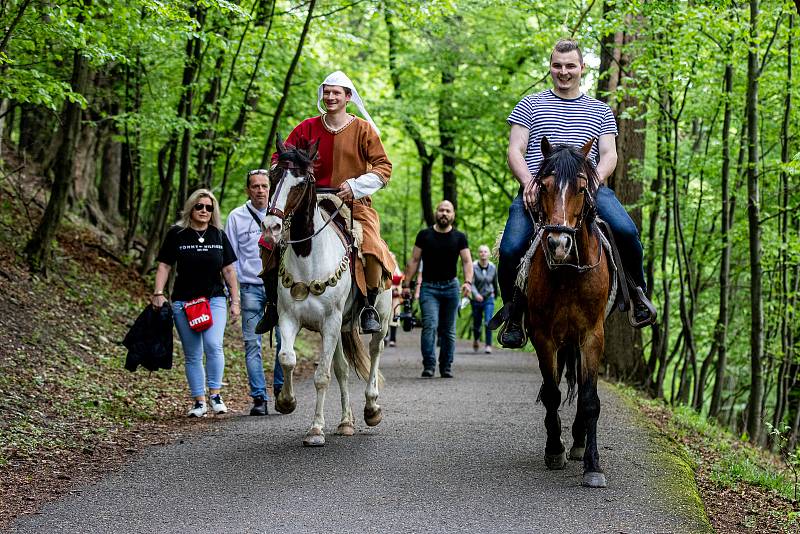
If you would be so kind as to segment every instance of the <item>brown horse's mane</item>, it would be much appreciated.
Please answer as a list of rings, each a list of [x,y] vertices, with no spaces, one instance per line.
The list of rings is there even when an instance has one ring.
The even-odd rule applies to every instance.
[[[558,189],[566,185],[577,188],[579,174],[584,174],[587,180],[587,190],[594,197],[597,191],[597,174],[594,166],[588,158],[579,150],[569,145],[563,144],[553,145],[552,151],[544,159],[534,179],[540,182],[547,176],[554,176]]]
[[[569,145],[563,144],[553,145],[552,150],[545,156],[534,178],[540,185],[547,176],[554,176],[556,188],[560,189],[565,186],[577,191],[579,176],[585,177],[587,181],[587,190],[589,194],[587,205],[591,210],[589,223],[593,220],[594,208],[598,182],[596,170],[591,161],[579,150]],[[540,193],[531,212],[534,219],[539,222],[543,219],[542,196]]]

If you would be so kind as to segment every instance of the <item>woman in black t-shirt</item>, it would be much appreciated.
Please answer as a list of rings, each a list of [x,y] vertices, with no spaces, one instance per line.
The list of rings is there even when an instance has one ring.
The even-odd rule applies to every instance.
[[[167,302],[164,289],[172,267],[176,267],[176,276],[172,294],[174,320],[185,354],[185,372],[194,404],[187,415],[191,417],[204,417],[208,411],[205,392],[207,382],[211,407],[215,414],[224,414],[227,409],[220,395],[224,368],[223,338],[227,317],[224,277],[231,296],[231,320],[235,321],[240,313],[239,292],[234,263],[237,258],[224,232],[220,231],[220,214],[217,201],[209,189],[199,189],[190,195],[185,204],[180,221],[168,231],[157,258],[158,266],[152,303],[157,309]],[[209,300],[213,325],[199,333],[191,329],[184,308],[184,303],[204,296]],[[202,360],[204,351],[206,356],[205,367]]]

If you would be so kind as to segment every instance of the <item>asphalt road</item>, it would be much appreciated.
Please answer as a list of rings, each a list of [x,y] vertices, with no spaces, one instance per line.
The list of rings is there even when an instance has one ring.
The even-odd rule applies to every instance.
[[[388,381],[380,397],[385,419],[379,426],[368,429],[360,419],[353,438],[333,435],[340,416],[338,385],[334,384],[327,397],[327,445],[323,448],[304,448],[300,442],[312,419],[315,394],[312,380],[298,384],[298,409],[292,414],[258,418],[241,415],[211,425],[208,431],[168,446],[150,448],[119,471],[90,486],[75,489],[74,494],[44,507],[39,514],[21,518],[11,529],[18,532],[159,532],[230,533],[249,532],[282,532],[371,533],[400,532],[670,533],[711,532],[699,506],[693,483],[679,460],[665,450],[648,426],[609,387],[600,387],[602,410],[598,431],[601,459],[609,483],[606,489],[581,488],[581,462],[570,462],[564,471],[548,471],[544,464],[544,406],[535,402],[541,378],[533,355],[495,350],[494,355],[474,354],[468,344],[458,344],[453,379],[422,379],[417,332],[401,335],[399,347],[386,349],[381,367]],[[364,383],[351,381],[354,414],[362,417]],[[562,407],[566,446],[575,406]]]

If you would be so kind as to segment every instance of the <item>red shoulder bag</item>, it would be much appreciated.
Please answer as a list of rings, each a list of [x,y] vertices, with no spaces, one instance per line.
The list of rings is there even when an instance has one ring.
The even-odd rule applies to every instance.
[[[184,310],[186,314],[190,328],[197,332],[202,332],[213,326],[213,319],[211,313],[209,301],[206,297],[201,297],[184,303]]]

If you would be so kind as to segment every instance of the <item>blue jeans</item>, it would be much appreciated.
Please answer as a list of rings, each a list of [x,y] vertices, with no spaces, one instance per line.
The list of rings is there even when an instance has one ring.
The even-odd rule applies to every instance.
[[[202,332],[196,332],[190,328],[183,306],[184,301],[176,301],[172,303],[174,320],[182,345],[185,358],[185,373],[192,397],[200,397],[205,395],[206,387],[206,380],[209,389],[221,389],[224,367],[223,337],[227,319],[226,297],[214,297],[209,300],[213,323],[210,328]],[[204,367],[203,358],[204,351],[206,358]]]
[[[611,228],[627,274],[646,292],[643,268],[643,249],[640,241],[637,227],[610,188],[603,186],[598,189],[596,200],[598,215],[608,223]],[[504,302],[511,302],[513,294],[518,265],[530,245],[534,229],[532,220],[525,210],[521,190],[509,207],[509,216],[500,245],[499,253],[498,280]]]
[[[472,308],[473,330],[473,339],[479,341],[481,337],[482,328],[485,327],[486,337],[485,343],[488,347],[492,345],[492,331],[486,326],[494,314],[494,297],[487,297],[481,302],[474,300],[471,301]]]
[[[242,331],[245,347],[245,360],[251,397],[262,396],[266,401],[268,398],[262,358],[262,342],[261,335],[255,334],[255,328],[263,315],[266,298],[264,286],[255,284],[241,284],[240,289],[242,321]],[[275,358],[273,378],[273,386],[283,386],[283,373],[279,361]],[[280,350],[280,335],[276,327],[276,336],[277,350]]]
[[[436,364],[435,351],[437,332],[440,344],[439,361],[440,371],[451,371],[455,346],[457,313],[460,299],[458,280],[454,279],[449,281],[439,282],[429,282],[424,280],[421,287],[419,301],[422,314],[421,350],[424,369],[435,369]]]

